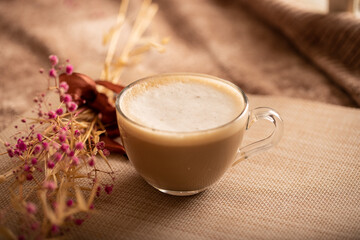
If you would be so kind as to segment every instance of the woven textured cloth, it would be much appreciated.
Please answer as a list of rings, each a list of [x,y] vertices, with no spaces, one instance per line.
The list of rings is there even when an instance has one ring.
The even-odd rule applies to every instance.
[[[290,0],[214,1],[201,0],[197,1],[157,0],[159,11],[149,31],[160,35],[172,37],[165,54],[150,53],[138,68],[126,70],[121,80],[125,84],[148,75],[164,72],[198,72],[217,76],[235,82],[248,93],[274,96],[250,96],[251,107],[268,106],[277,110],[284,119],[285,131],[280,144],[272,150],[242,162],[230,169],[219,182],[201,194],[190,197],[175,197],[162,194],[147,184],[135,171],[129,162],[120,156],[111,155],[111,163],[116,172],[116,180],[113,193],[96,199],[95,206],[97,210],[82,226],[73,228],[66,235],[66,239],[360,239],[360,110],[314,102],[310,100],[348,106],[359,106],[359,20],[344,14],[326,14],[304,10],[292,4]],[[8,139],[14,131],[11,124],[31,107],[33,96],[47,86],[37,72],[38,68],[47,66],[47,55],[56,54],[63,60],[69,57],[76,70],[97,79],[100,74],[107,47],[101,46],[101,36],[114,24],[119,5],[119,1],[63,1],[51,2],[47,0],[29,1],[15,0],[11,1],[0,1],[0,41],[1,47],[0,72],[0,119],[1,139]],[[254,125],[245,137],[245,144],[264,137],[271,129],[271,125],[259,122]],[[0,209],[10,209],[7,188],[9,183],[0,185]],[[6,170],[14,164],[5,156],[0,156],[0,172]],[[5,222],[13,229],[17,229],[16,216],[9,211]],[[139,5],[140,0],[130,2],[132,15]],[[308,100],[291,99],[287,97],[303,98]]]
[[[285,125],[284,137],[276,148],[242,162],[227,171],[221,180],[204,192],[190,197],[174,197],[159,192],[146,183],[135,171],[129,162],[116,155],[111,156],[111,164],[117,173],[113,194],[103,195],[95,201],[97,212],[81,226],[74,228],[65,236],[69,239],[357,239],[360,235],[360,110],[300,100],[278,97],[269,97],[249,96],[251,108],[259,106],[270,106],[277,110],[283,118]],[[271,129],[268,124],[255,123],[245,136],[245,142],[251,142],[265,136]],[[5,208],[7,199],[7,190],[0,186],[0,202]],[[13,129],[9,128],[0,134],[1,138],[7,138]],[[2,155],[0,169],[9,164]]]

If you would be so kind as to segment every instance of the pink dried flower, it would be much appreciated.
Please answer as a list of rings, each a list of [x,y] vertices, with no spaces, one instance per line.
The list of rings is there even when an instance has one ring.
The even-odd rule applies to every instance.
[[[53,169],[55,165],[55,163],[53,161],[49,160],[47,164],[47,167],[51,169]]]
[[[20,156],[21,154],[21,152],[17,149],[14,150],[14,155]]]
[[[100,196],[101,188],[99,185],[96,192],[96,196],[99,197]]]
[[[22,152],[26,151],[27,147],[28,146],[24,143],[25,142],[20,139],[18,139],[16,147],[18,147],[16,148]]]
[[[11,158],[15,156],[13,155],[15,155],[13,150],[9,148],[7,150],[8,156]]]
[[[75,156],[72,157],[73,163],[75,165],[79,165],[80,163],[79,158]]]
[[[67,104],[67,108],[69,112],[74,112],[77,108],[78,107],[76,103],[74,102],[70,102],[68,103]]]
[[[65,91],[63,92],[67,92],[69,89],[69,85],[65,82],[61,82],[59,86],[59,88],[61,88]]]
[[[73,157],[75,154],[75,152],[71,150],[71,152],[68,148],[68,151],[66,153],[69,157]]]
[[[75,137],[79,137],[81,134],[79,130],[75,130],[74,135]]]
[[[47,189],[51,191],[55,190],[57,186],[56,186],[55,182],[51,181],[45,181],[43,185],[45,189]]]
[[[40,68],[39,71],[40,74],[43,74],[44,70],[43,68]]]
[[[50,62],[54,67],[57,63],[58,64],[59,61],[57,56],[55,55],[50,55],[49,58]]]
[[[81,225],[85,220],[83,219],[74,219],[74,223],[77,225]]]
[[[91,208],[91,210],[95,208],[93,203],[91,203],[89,207],[90,210]]]
[[[40,152],[42,149],[41,145],[37,144],[34,148],[33,153],[34,155]]]
[[[38,161],[37,158],[32,158],[31,161],[32,164],[35,165],[36,165]]]
[[[66,203],[67,206],[70,207],[73,205],[73,200],[71,199],[69,199]]]
[[[65,103],[69,103],[73,100],[72,99],[71,95],[67,94],[65,94],[64,96],[63,94],[62,101]]]
[[[84,147],[84,143],[80,142],[78,142],[77,144],[76,142],[75,148],[78,150],[82,150]]]
[[[58,138],[61,143],[64,143],[66,140],[66,135],[64,134],[60,134]]]
[[[66,73],[67,75],[71,75],[73,71],[73,66],[70,64],[69,63],[66,67]]]
[[[26,175],[26,179],[29,181],[33,180],[33,175],[30,173]]]
[[[23,168],[24,168],[24,171],[29,172],[30,170],[30,166],[26,164],[25,164]]]
[[[26,123],[26,119],[21,119],[22,124],[23,123]]]
[[[106,190],[104,191],[108,194],[112,194],[111,193],[113,189],[113,185],[106,185],[104,190]]]
[[[105,142],[101,141],[96,144],[96,148],[99,150],[103,150],[105,147]]]
[[[57,75],[57,73],[55,69],[53,67],[51,70],[50,68],[49,75],[49,76],[55,78]]]
[[[26,205],[26,209],[29,214],[35,214],[37,212],[37,208],[35,204],[31,202],[28,202]]]
[[[62,154],[58,152],[57,151],[54,155],[54,160],[57,162],[61,160],[62,156]]]
[[[56,114],[58,115],[62,115],[63,113],[63,109],[60,108],[56,110]]]
[[[59,233],[60,230],[58,226],[54,224],[51,226],[51,232],[55,234]]]
[[[88,162],[89,166],[93,167],[95,165],[95,161],[93,156],[91,157],[90,157]]]
[[[49,143],[47,142],[43,142],[42,145],[45,151],[46,149],[46,152],[49,148]]]
[[[54,132],[57,132],[58,130],[58,126],[54,125],[56,126],[52,126],[54,127],[52,128]]]
[[[105,156],[109,156],[110,155],[110,151],[108,149],[104,149],[102,150],[104,155]]]
[[[65,143],[62,143],[61,147],[59,148],[64,152],[65,152],[69,149],[69,145]]]
[[[56,118],[56,113],[53,111],[49,111],[47,115],[48,115],[49,119],[52,119]]]

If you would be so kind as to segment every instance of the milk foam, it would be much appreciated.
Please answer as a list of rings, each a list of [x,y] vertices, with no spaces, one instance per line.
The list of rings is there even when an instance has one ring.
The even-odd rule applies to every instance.
[[[135,85],[124,94],[121,103],[121,109],[128,118],[144,126],[155,129],[174,132],[187,132],[211,129],[225,124],[233,120],[242,112],[244,105],[244,101],[241,94],[231,86],[223,82],[193,77],[174,78],[168,77],[164,77],[156,80],[149,79]]]

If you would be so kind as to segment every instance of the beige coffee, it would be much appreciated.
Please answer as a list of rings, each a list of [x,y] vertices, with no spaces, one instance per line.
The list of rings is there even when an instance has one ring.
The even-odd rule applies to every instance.
[[[140,175],[153,186],[160,189],[175,191],[192,191],[206,188],[218,180],[232,163],[240,145],[245,128],[247,117],[238,117],[248,113],[242,93],[233,85],[225,81],[200,76],[178,75],[164,75],[139,81],[124,92],[117,103],[121,113],[118,112],[118,122],[123,142],[130,160]]]

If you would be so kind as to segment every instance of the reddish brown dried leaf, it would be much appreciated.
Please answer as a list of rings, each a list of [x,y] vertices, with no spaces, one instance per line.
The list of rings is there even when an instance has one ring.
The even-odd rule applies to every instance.
[[[122,145],[108,137],[109,136],[103,135],[101,136],[100,137],[100,141],[104,141],[105,145],[105,148],[109,150],[112,153],[126,154],[124,147]]]
[[[87,76],[83,74],[74,72],[70,76],[65,73],[61,74],[59,77],[60,82],[61,82],[65,81],[69,86],[69,88],[68,93],[72,95],[74,101],[75,101],[79,104],[83,104],[85,100],[85,103],[94,101],[96,98],[98,93],[96,89],[96,85],[94,80]]]
[[[112,124],[114,125],[110,125],[106,127],[106,131],[107,135],[111,138],[115,138],[120,136],[120,134],[119,129],[117,124]]]
[[[101,80],[97,80],[96,83],[97,84],[103,86],[108,89],[113,91],[114,92],[118,94],[119,93],[124,89],[124,87],[120,85],[112,83],[108,81]]]
[[[116,122],[116,112],[115,107],[110,104],[106,95],[102,93],[98,93],[96,99],[93,101],[88,103],[87,105],[91,108],[99,112],[100,114],[100,118],[103,124],[105,125],[110,124]]]
[[[123,147],[119,144],[111,139],[119,136],[120,135],[119,131],[117,127],[116,118],[116,112],[115,108],[109,101],[107,96],[103,93],[99,93],[96,89],[96,84],[102,85],[118,94],[125,87],[105,81],[95,81],[89,77],[83,74],[77,73],[72,73],[71,75],[63,74],[59,76],[61,82],[65,81],[69,85],[69,89],[68,93],[72,95],[73,99],[79,104],[83,104],[99,113],[100,118],[102,123],[108,127],[106,127],[107,133],[107,137],[103,136],[107,142],[107,145],[110,145],[109,150],[115,152],[124,153]]]

